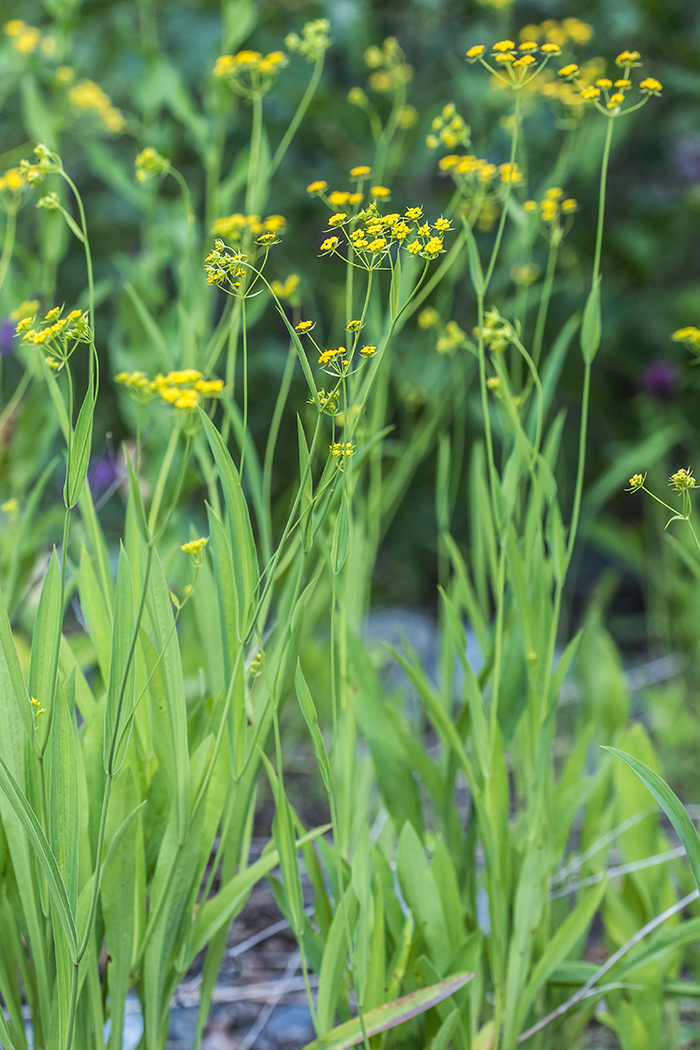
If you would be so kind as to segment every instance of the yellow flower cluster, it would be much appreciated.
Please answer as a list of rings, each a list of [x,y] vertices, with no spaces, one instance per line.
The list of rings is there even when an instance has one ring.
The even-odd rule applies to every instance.
[[[308,335],[311,342],[319,355],[318,362],[326,373],[337,379],[346,378],[362,367],[362,362],[352,369],[353,358],[357,351],[365,361],[377,353],[377,346],[372,344],[365,344],[359,347],[360,334],[364,324],[358,319],[350,320],[346,325],[346,331],[353,337],[348,349],[344,345],[331,349],[322,349],[311,334],[315,326],[315,322],[310,320],[301,321],[294,328],[299,335]],[[321,398],[321,409],[328,414],[335,415],[337,408],[337,390],[327,397],[327,404]]]
[[[646,476],[639,473],[635,473],[629,480],[630,488],[626,491],[634,491],[639,489],[644,486]]]
[[[116,134],[122,132],[126,126],[124,116],[118,108],[114,107],[110,98],[97,83],[88,79],[84,79],[77,82],[70,90],[68,94],[69,101],[77,109],[94,112],[100,117],[105,128],[109,131]]]
[[[448,322],[443,333],[437,340],[436,345],[436,349],[439,354],[453,354],[456,350],[465,348],[471,345],[469,340],[465,333],[454,320]]]
[[[474,336],[482,339],[484,344],[494,353],[502,352],[514,341],[515,333],[510,323],[500,315],[497,309],[493,308],[485,314],[483,327],[474,327]]]
[[[696,481],[689,466],[688,470],[681,468],[672,475],[669,479],[669,484],[679,492],[683,492],[695,487]]]
[[[201,553],[208,542],[208,537],[201,537],[197,539],[189,541],[181,545],[180,548],[183,552],[197,560],[198,560]]]
[[[343,236],[334,235],[327,238],[321,244],[321,253],[337,254],[343,242],[359,265],[368,270],[376,269],[384,262],[394,246],[403,249],[430,262],[444,252],[443,237],[451,226],[451,221],[440,217],[432,225],[424,220],[422,207],[410,207],[403,213],[380,214],[375,199],[365,210],[353,215],[342,212],[334,214],[329,221],[329,228],[338,230]],[[373,191],[386,188],[374,186]]]
[[[19,54],[30,54],[39,50],[45,57],[52,57],[56,51],[56,41],[51,35],[42,35],[39,29],[26,23],[21,19],[12,19],[4,24],[4,32],[9,37],[13,47]]]
[[[195,369],[185,369],[171,372],[166,375],[158,374],[151,381],[142,371],[122,372],[114,377],[116,382],[122,383],[140,403],[146,403],[157,396],[177,409],[193,410],[204,400],[220,395],[224,387],[223,379],[207,380],[203,378],[202,373]]]
[[[92,333],[88,320],[88,315],[79,309],[69,312],[66,317],[62,317],[63,307],[53,307],[37,326],[36,317],[25,315],[16,326],[16,333],[22,335],[22,341],[40,346],[47,352],[47,364],[54,370],[60,370],[80,343],[91,343]],[[25,302],[17,311],[33,304]]]
[[[275,51],[266,55],[252,50],[243,50],[234,55],[227,54],[219,57],[214,66],[213,75],[217,78],[226,80],[232,89],[242,96],[250,98],[262,96],[268,91],[278,74],[288,63],[286,55],[283,51]]]
[[[524,201],[523,208],[526,212],[538,214],[541,221],[552,230],[556,229],[561,232],[563,220],[572,215],[578,209],[578,202],[573,198],[565,198],[563,190],[559,187],[552,187],[546,191],[541,201],[530,200]]]
[[[283,216],[274,214],[262,219],[259,215],[253,214],[247,216],[241,213],[235,213],[229,216],[218,219],[214,222],[211,232],[216,236],[225,237],[233,244],[237,244],[244,240],[246,234],[255,238],[259,244],[268,245],[278,242],[278,234],[283,233],[286,226],[286,220]]]
[[[138,182],[144,183],[150,179],[159,175],[166,174],[170,169],[170,162],[164,158],[154,147],[145,147],[137,156],[135,160],[135,174]]]
[[[557,44],[561,49],[570,44],[584,45],[590,41],[594,35],[593,26],[573,17],[568,17],[559,22],[553,19],[546,20],[540,24],[531,24],[524,27],[519,34],[521,41],[533,41]]]
[[[289,302],[293,305],[298,305],[299,301],[298,289],[300,284],[300,277],[296,274],[290,274],[284,281],[274,280],[270,284],[270,289],[278,299]]]
[[[297,33],[290,33],[285,39],[285,45],[289,51],[298,53],[306,57],[308,61],[315,62],[323,56],[331,44],[330,32],[330,23],[325,17],[308,22],[303,26],[301,39]]]
[[[331,455],[337,459],[345,459],[353,455],[356,449],[354,444],[350,442],[336,442],[331,445],[330,448]]]
[[[693,348],[700,348],[700,328],[690,326],[678,330],[673,333],[671,337],[673,341],[682,342]]]
[[[571,63],[561,68],[558,73],[559,77],[570,82],[577,89],[581,102],[593,102],[599,111],[613,117],[637,109],[653,95],[659,96],[662,90],[662,85],[657,79],[650,77],[643,79],[638,86],[643,99],[622,109],[633,84],[630,74],[632,69],[639,66],[640,53],[636,51],[625,50],[617,56],[615,61],[617,66],[622,69],[622,75],[612,79],[605,77],[597,77],[592,83],[583,83],[578,65]]]
[[[405,56],[395,37],[388,37],[383,42],[381,47],[373,46],[367,49],[364,56],[367,67],[372,70],[368,80],[369,85],[372,90],[379,93],[395,92],[411,80],[413,76],[413,68],[405,62]]]
[[[487,59],[486,54],[487,50],[484,45],[474,45],[466,53],[467,62],[473,63],[478,61],[490,71],[496,80],[514,89],[519,90],[530,84],[543,70],[551,57],[561,51],[560,45],[552,42],[539,43],[535,40],[525,40],[518,45],[513,40],[505,39],[494,44]]]
[[[12,193],[19,193],[27,184],[24,174],[20,168],[16,167],[7,170],[0,178],[0,191],[8,190]]]
[[[443,109],[440,115],[433,119],[431,132],[426,139],[426,144],[429,149],[434,150],[443,145],[446,149],[454,149],[460,146],[468,146],[470,142],[470,129],[456,109],[454,103],[448,103]]]

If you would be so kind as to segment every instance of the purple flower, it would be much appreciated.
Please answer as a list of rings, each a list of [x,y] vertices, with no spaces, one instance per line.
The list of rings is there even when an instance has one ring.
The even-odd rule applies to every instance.
[[[675,394],[678,384],[678,373],[673,363],[664,358],[658,358],[649,362],[643,370],[639,378],[640,390],[650,396],[662,400],[668,400]]]
[[[5,318],[0,321],[0,357],[9,356],[13,351],[15,335],[15,324],[9,318]]]
[[[119,476],[118,466],[112,457],[108,456],[100,456],[92,459],[88,473],[88,478],[91,490],[95,493],[100,493],[105,491],[110,488]]]

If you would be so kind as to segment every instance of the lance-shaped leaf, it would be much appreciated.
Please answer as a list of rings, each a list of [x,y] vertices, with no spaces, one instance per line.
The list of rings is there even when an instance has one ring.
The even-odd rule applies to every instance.
[[[665,812],[677,833],[686,851],[693,876],[697,886],[700,890],[700,837],[685,808],[677,796],[664,780],[644,763],[637,758],[612,747],[604,748],[626,763],[645,785]]]
[[[105,771],[112,775],[120,768],[128,745],[135,701],[135,640],[134,636],[135,620],[133,588],[130,567],[124,547],[121,545],[119,558],[115,596],[115,609],[112,630],[111,658],[105,711],[104,762]]]
[[[474,973],[465,973],[455,975],[429,987],[418,990],[382,1006],[368,1011],[364,1014],[362,1022],[359,1017],[340,1025],[305,1046],[302,1050],[344,1050],[364,1042],[363,1029],[368,1038],[393,1028],[425,1012],[457,991],[473,978]]]
[[[67,890],[57,863],[45,834],[34,812],[2,757],[0,755],[0,786],[25,830],[46,878],[49,891],[56,907],[56,911],[63,926],[73,959],[77,953],[77,936],[75,920],[68,897]]]
[[[206,414],[202,412],[201,417],[212,452],[218,469],[228,513],[228,520],[233,558],[234,578],[238,607],[237,627],[239,639],[244,640],[248,635],[255,610],[259,575],[255,543],[246,500],[242,489],[241,480],[224,441]]]
[[[64,503],[67,508],[73,508],[79,499],[86,480],[91,447],[95,401],[95,395],[94,386],[90,384],[82,404],[71,441],[66,479],[64,487]]]

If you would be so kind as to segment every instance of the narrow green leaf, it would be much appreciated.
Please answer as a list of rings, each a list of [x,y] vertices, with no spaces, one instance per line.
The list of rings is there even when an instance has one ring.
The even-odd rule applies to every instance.
[[[47,713],[39,717],[37,731],[43,749],[50,728],[55,688],[55,680],[62,620],[60,570],[57,554],[54,547],[47,573],[41,591],[32,638],[29,684],[30,694]]]
[[[115,596],[115,608],[111,644],[111,658],[105,710],[104,749],[103,757],[105,772],[112,775],[118,771],[124,759],[129,742],[135,702],[135,653],[132,649],[135,625],[134,595],[130,567],[124,547],[120,543],[120,549]]]
[[[311,470],[307,470],[309,451],[302,422],[297,414],[297,426],[299,453],[300,478],[306,477],[302,491],[299,510],[301,534],[303,538],[304,549],[305,553],[310,549],[313,537],[313,519],[312,510],[313,488],[313,479]]]
[[[343,488],[340,505],[335,522],[331,547],[331,562],[333,573],[337,575],[342,569],[348,554],[350,534],[350,514],[349,501],[344,487]]]
[[[461,988],[474,977],[473,973],[455,975],[429,987],[418,990],[382,1006],[366,1012],[363,1017],[365,1034],[369,1037],[394,1028],[408,1020],[420,1015],[450,996]],[[360,1019],[356,1018],[333,1029],[306,1046],[302,1050],[344,1050],[363,1042],[362,1025]]]
[[[273,833],[284,881],[284,888],[289,907],[292,929],[299,939],[303,930],[304,920],[303,899],[290,805],[286,796],[282,778],[277,775],[270,761],[262,751],[261,756],[266,769],[275,800],[276,813],[273,822]]]
[[[700,838],[685,808],[677,796],[661,777],[640,760],[613,747],[604,747],[610,752],[623,761],[641,780],[665,812],[677,833],[686,851],[693,876],[697,886],[700,890]]]
[[[140,489],[139,480],[135,472],[128,450],[124,444],[123,449],[124,458],[127,465],[129,481],[129,501],[132,507],[135,511],[135,517],[142,537],[147,543],[150,539],[150,531],[147,524],[146,516]]]
[[[55,707],[48,749],[48,839],[62,875],[73,913],[77,911],[80,820],[78,772],[79,768],[77,732],[63,687],[59,681],[56,693]]]
[[[88,466],[91,448],[95,400],[94,386],[90,383],[79,412],[70,448],[67,472],[64,488],[64,502],[66,507],[71,508],[78,502],[87,477]]]
[[[73,958],[77,953],[77,937],[75,921],[65,885],[55,857],[44,832],[37,818],[3,758],[0,755],[0,786],[25,830],[30,843],[46,877],[49,891],[56,906],[56,910],[66,935]]]
[[[12,690],[22,724],[29,739],[34,741],[34,730],[30,704],[30,699],[14,641],[11,625],[2,593],[0,590],[0,683],[7,677],[12,686]]]
[[[287,328],[301,365],[304,376],[315,403],[320,412],[321,407],[319,396],[312,371],[307,358],[305,351],[298,334],[289,321],[283,309],[275,302],[276,307]]]
[[[582,355],[585,362],[590,365],[595,357],[600,346],[602,331],[600,295],[600,279],[599,277],[589,294],[584,310],[580,338]]]
[[[307,683],[302,672],[300,663],[298,660],[295,676],[296,691],[302,713],[310,732],[319,768],[326,790],[331,791],[331,770],[318,722],[316,709]]]
[[[442,1023],[438,1031],[429,1046],[429,1050],[448,1050],[449,1045],[458,1023],[460,1014],[460,1010],[456,1008],[449,1013]]]
[[[200,415],[219,473],[228,512],[228,521],[233,559],[234,579],[238,603],[237,627],[239,639],[244,640],[250,632],[256,605],[259,575],[255,542],[246,501],[243,492],[240,478],[229,452],[221,436],[207,415],[200,411]]]

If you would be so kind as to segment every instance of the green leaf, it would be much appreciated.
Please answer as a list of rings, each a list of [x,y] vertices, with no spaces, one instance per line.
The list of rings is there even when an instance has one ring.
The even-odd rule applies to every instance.
[[[12,629],[3,596],[0,590],[0,683],[7,677],[12,686],[12,691],[22,723],[29,740],[34,741],[34,730],[30,704],[30,700],[15,644]]]
[[[700,838],[685,808],[677,796],[661,777],[638,759],[613,747],[604,747],[610,752],[623,761],[643,782],[667,815],[678,835],[686,851],[693,876],[700,891]]]
[[[300,479],[306,477],[301,494],[299,512],[300,528],[303,539],[304,550],[306,553],[310,549],[313,537],[313,518],[312,511],[313,489],[313,479],[311,470],[307,469],[309,456],[309,450],[302,422],[297,414],[297,426],[299,453]]]
[[[77,955],[77,935],[75,921],[68,896],[67,890],[56,860],[45,834],[35,814],[1,755],[0,757],[0,785],[19,820],[24,828],[31,845],[46,877],[49,891],[56,907],[56,911],[64,930],[73,958]]]
[[[81,406],[70,446],[66,479],[64,487],[64,503],[67,508],[71,508],[75,506],[79,499],[86,480],[91,449],[95,399],[95,391],[91,382]]]
[[[343,488],[340,505],[335,522],[331,547],[331,562],[333,573],[337,575],[342,569],[348,555],[350,532],[350,512],[349,501],[344,487]]]
[[[239,640],[243,641],[249,635],[256,607],[259,575],[255,542],[246,501],[242,489],[240,477],[222,437],[206,414],[200,410],[200,416],[218,469],[228,513],[228,521],[233,559],[234,581],[238,604],[237,628]]]
[[[330,792],[331,788],[331,770],[318,722],[316,709],[307,683],[302,672],[300,663],[298,660],[295,676],[296,691],[302,713],[310,732],[319,768],[326,790]]]
[[[602,331],[600,295],[600,278],[598,278],[589,295],[584,309],[580,339],[582,354],[585,364],[591,364],[595,357],[600,346]]]
[[[47,573],[42,587],[32,639],[29,682],[30,696],[36,699],[41,707],[46,708],[46,717],[40,716],[37,728],[43,751],[51,723],[51,714],[55,691],[56,673],[62,621],[60,569],[57,555],[54,547]]]
[[[79,766],[77,732],[63,687],[59,681],[56,693],[54,714],[48,749],[48,838],[65,883],[72,910],[76,913],[78,898],[79,844],[80,826],[78,770]]]
[[[363,1019],[365,1033],[369,1037],[394,1028],[404,1022],[422,1014],[457,991],[473,978],[473,972],[453,976],[426,988],[418,990],[382,1006],[365,1012]],[[344,1050],[363,1042],[363,1025],[358,1017],[333,1029],[306,1046],[302,1050]]]
[[[103,756],[105,772],[112,775],[118,771],[124,759],[129,742],[135,702],[135,663],[134,640],[135,618],[132,578],[128,559],[124,547],[120,543],[120,549],[115,596],[115,609],[112,629],[111,656],[105,711],[104,752]]]

